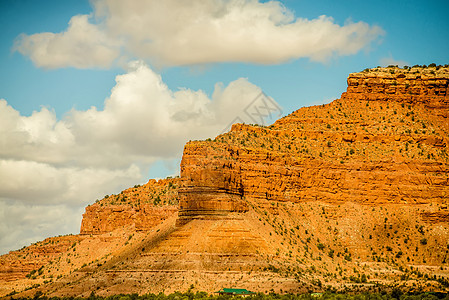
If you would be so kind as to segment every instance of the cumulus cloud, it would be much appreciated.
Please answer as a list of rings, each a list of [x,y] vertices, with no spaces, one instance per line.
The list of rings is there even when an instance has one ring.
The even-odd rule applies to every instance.
[[[69,205],[61,204],[50,206],[0,200],[0,254],[6,253],[10,250],[14,250],[51,236],[73,233],[78,231],[81,223],[83,209],[79,207],[74,207]]]
[[[52,33],[48,32],[31,35],[22,34],[16,40],[13,49],[30,58],[37,67],[52,68],[72,67],[79,68],[90,68],[95,67],[104,68],[109,67],[112,63],[120,55],[119,42],[108,38],[107,33],[102,30],[100,26],[89,23],[88,19],[89,15],[78,15],[71,18],[67,31],[60,33]]]
[[[24,203],[35,204],[54,204],[59,203],[63,200],[72,205],[84,205],[92,201],[94,196],[112,190],[116,190],[117,186],[123,186],[124,182],[130,184],[141,179],[140,169],[136,165],[132,165],[125,169],[108,170],[104,168],[98,169],[89,168],[63,167],[59,167],[46,163],[38,163],[34,161],[14,160],[6,160],[2,159],[0,162],[0,199],[17,200]]]
[[[116,77],[116,83],[109,98],[105,100],[103,111],[93,107],[85,111],[71,110],[63,120],[57,120],[55,113],[45,107],[29,116],[22,116],[4,100],[0,100],[0,156],[12,160],[28,160],[61,166],[91,166],[109,168],[123,168],[136,160],[151,163],[155,158],[170,157],[178,153],[187,137],[194,139],[212,137],[220,133],[224,125],[235,117],[260,93],[261,89],[242,78],[230,83],[227,87],[217,84],[211,98],[200,90],[181,89],[177,91],[170,90],[159,75],[142,62],[132,62],[128,73]]]
[[[61,120],[57,119],[54,112],[46,108],[24,117],[3,99],[0,99],[0,214],[6,215],[15,211],[16,218],[0,218],[0,251],[28,241],[35,236],[37,228],[32,230],[27,226],[44,226],[46,235],[60,234],[62,230],[78,231],[80,214],[83,207],[106,194],[118,192],[122,189],[148,180],[145,174],[155,161],[179,161],[185,141],[218,136],[234,119],[254,123],[247,111],[253,106],[262,111],[266,102],[280,109],[276,102],[267,96],[261,97],[261,89],[243,78],[233,81],[227,86],[217,83],[211,97],[200,90],[181,89],[174,91],[168,88],[160,76],[141,61],[130,63],[128,72],[116,77],[116,83],[102,110],[94,107],[84,111],[72,110]],[[56,225],[48,229],[45,224],[54,221]],[[56,219],[65,214],[69,214],[68,218]],[[56,212],[50,218],[47,210]],[[36,213],[42,215],[37,219],[33,217]],[[17,243],[4,245],[16,239]],[[72,223],[61,226],[66,221]]]
[[[277,1],[261,2],[257,0],[217,0],[209,1],[195,0],[186,2],[178,0],[148,1],[94,0],[93,5],[95,18],[85,15],[73,17],[66,32],[62,33],[41,33],[30,35],[23,35],[18,38],[15,49],[21,53],[30,57],[37,66],[52,68],[71,66],[76,68],[103,67],[109,66],[118,58],[134,57],[162,65],[187,65],[222,62],[248,62],[262,64],[274,64],[305,57],[314,61],[323,62],[336,55],[352,55],[366,47],[384,33],[380,27],[369,25],[363,22],[349,23],[342,25],[336,24],[332,17],[322,16],[315,19],[296,18],[293,13]]]

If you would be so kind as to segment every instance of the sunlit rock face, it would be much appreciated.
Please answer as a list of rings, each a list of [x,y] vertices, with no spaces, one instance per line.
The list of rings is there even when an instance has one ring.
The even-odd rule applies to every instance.
[[[180,217],[184,222],[193,217],[222,214],[234,211],[246,211],[249,204],[270,209],[270,201],[295,203],[315,200],[337,203],[350,201],[362,204],[378,205],[385,203],[445,203],[449,194],[447,152],[449,124],[449,94],[448,89],[449,73],[447,68],[378,68],[348,75],[348,89],[338,100],[326,105],[302,108],[266,127],[236,124],[229,133],[218,136],[214,141],[191,141],[185,146],[181,167],[181,174],[187,185],[180,193]]]
[[[35,282],[43,283],[37,288],[49,296],[88,296],[92,291],[101,296],[124,293],[150,293],[186,291],[193,285],[198,290],[213,292],[225,286],[244,288],[257,292],[287,292],[296,293],[334,288],[346,291],[358,288],[368,290],[376,283],[411,291],[446,291],[449,274],[449,118],[448,68],[435,67],[403,69],[393,67],[369,69],[349,75],[347,91],[338,99],[328,104],[302,108],[280,119],[270,126],[234,124],[230,132],[218,136],[213,140],[188,142],[185,146],[181,164],[181,177],[149,182],[107,197],[87,207],[82,222],[80,235],[50,239],[0,257],[0,297],[15,290],[22,291],[18,296],[32,296],[36,294]],[[31,278],[25,278],[34,270]]]

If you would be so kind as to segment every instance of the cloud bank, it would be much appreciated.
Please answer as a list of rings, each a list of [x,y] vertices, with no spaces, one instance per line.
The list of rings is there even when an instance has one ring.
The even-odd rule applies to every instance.
[[[193,0],[188,2],[179,0],[149,1],[93,0],[94,11],[93,15],[79,15],[71,18],[67,31],[60,33],[47,32],[30,35],[23,34],[17,38],[13,49],[29,57],[36,66],[47,68],[73,67],[78,68],[106,68],[114,64],[134,58],[143,59],[156,65],[187,65],[224,62],[247,62],[261,64],[276,64],[299,58],[308,58],[313,61],[325,62],[334,56],[355,54],[385,33],[380,27],[360,22],[337,25],[331,17],[321,16],[315,19],[296,18],[293,13],[276,0],[262,3],[257,0]]]
[[[147,181],[148,170],[154,161],[180,159],[184,143],[189,140],[211,138],[219,134],[237,117],[242,121],[250,122],[243,112],[261,92],[260,88],[242,78],[232,82],[227,86],[217,83],[211,97],[200,90],[195,91],[188,89],[170,90],[159,75],[141,61],[131,62],[127,73],[116,77],[116,84],[111,91],[110,97],[105,100],[103,109],[92,107],[86,111],[72,110],[60,121],[53,112],[45,107],[29,116],[23,116],[3,99],[0,100],[0,253],[23,246],[28,243],[40,228],[39,236],[51,236],[63,233],[79,231],[81,216],[84,206],[107,194]]]

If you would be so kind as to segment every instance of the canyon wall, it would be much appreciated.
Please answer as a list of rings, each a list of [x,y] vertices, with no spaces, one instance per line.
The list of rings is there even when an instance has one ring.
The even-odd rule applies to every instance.
[[[341,98],[329,104],[300,109],[267,127],[235,124],[229,133],[219,136],[213,141],[194,141],[186,144],[181,165],[181,176],[187,185],[180,193],[180,214],[185,222],[194,215],[201,216],[210,215],[212,210],[229,211],[240,211],[249,203],[272,210],[271,201],[288,202],[321,201],[333,203],[352,202],[371,205],[392,204],[429,204],[447,205],[449,195],[448,130],[449,95],[448,90],[449,73],[447,68],[421,69],[380,68],[351,74],[348,79],[348,88]]]

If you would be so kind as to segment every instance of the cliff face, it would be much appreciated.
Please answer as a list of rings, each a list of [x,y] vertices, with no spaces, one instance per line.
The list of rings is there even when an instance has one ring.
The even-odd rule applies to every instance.
[[[138,186],[124,190],[118,195],[107,196],[103,199],[87,207],[82,221],[80,234],[101,234],[113,231],[119,228],[125,227],[129,227],[137,231],[147,231],[156,226],[168,218],[177,213],[178,195],[177,190],[182,181],[179,178],[167,179],[157,181],[152,178],[146,185]]]
[[[86,212],[83,216],[83,219],[80,234],[100,234],[110,232],[122,227],[132,226],[135,231],[146,231],[156,226],[166,219],[177,213],[178,209],[174,206],[164,207],[155,207],[149,204],[144,204],[136,208],[131,208],[125,205],[111,205],[107,207],[102,207],[98,205],[92,205],[86,208]]]
[[[186,144],[181,164],[181,178],[154,181],[128,189],[117,195],[108,196],[85,209],[78,245],[63,250],[47,263],[41,262],[27,269],[44,266],[37,278],[27,282],[28,286],[51,275],[65,276],[39,289],[49,296],[77,295],[87,297],[93,289],[99,295],[185,291],[193,284],[199,290],[212,292],[225,286],[244,288],[262,292],[277,291],[300,292],[329,289],[370,289],[375,285],[390,285],[414,291],[447,291],[449,287],[449,118],[448,68],[377,68],[349,75],[347,91],[338,99],[329,104],[302,108],[266,127],[234,124],[230,132],[217,137],[212,141],[194,141]],[[35,295],[33,289],[20,295]]]
[[[448,83],[447,68],[432,68],[424,69],[416,67],[407,70],[396,68],[380,68],[369,70],[363,72],[350,74],[347,81],[348,85],[347,92],[342,94],[342,99],[366,100],[377,101],[395,101],[400,103],[413,104],[419,104],[423,105],[433,113],[446,118],[449,116],[449,101],[447,96],[449,95]]]
[[[326,105],[303,108],[267,127],[257,127],[240,124],[234,125],[230,133],[219,136],[212,142],[201,141],[191,142],[185,146],[181,167],[181,175],[186,181],[187,187],[180,192],[180,216],[184,217],[187,211],[191,217],[196,209],[201,216],[204,212],[202,206],[234,211],[241,210],[243,198],[261,207],[270,207],[269,201],[289,202],[322,201],[333,203],[351,202],[374,205],[389,204],[447,204],[449,194],[449,167],[447,154],[449,97],[448,86],[449,76],[448,69],[430,70],[385,68],[351,74],[348,79],[348,89],[340,99]],[[227,202],[222,200],[212,203],[217,190],[226,195]]]

